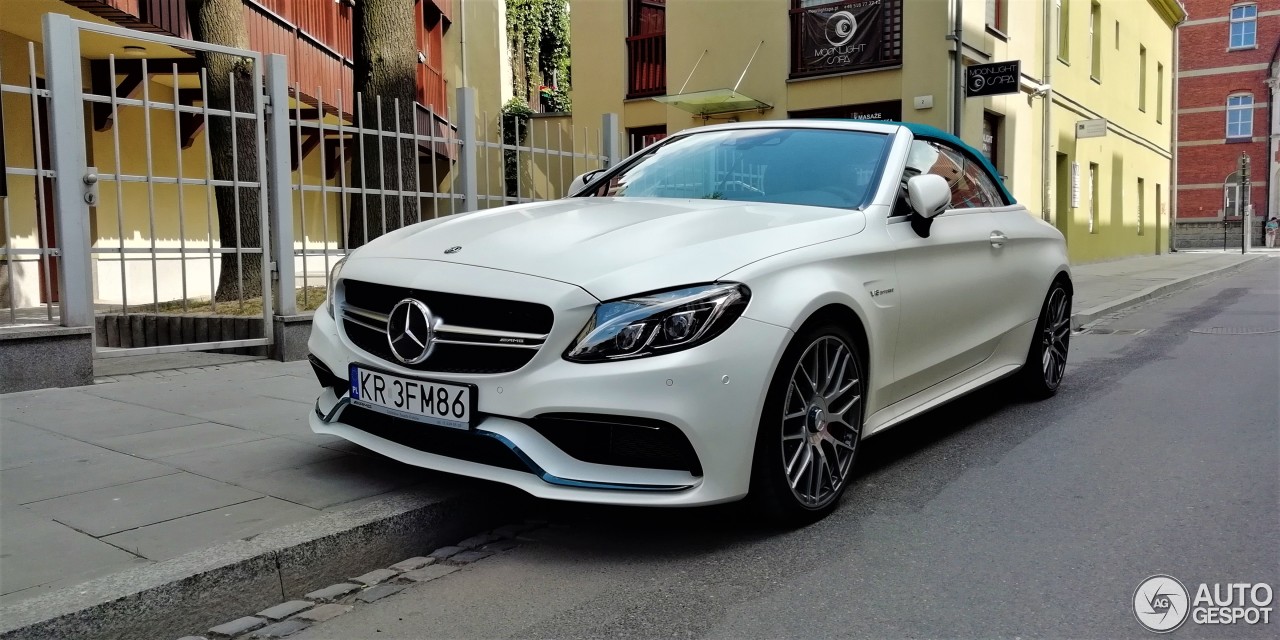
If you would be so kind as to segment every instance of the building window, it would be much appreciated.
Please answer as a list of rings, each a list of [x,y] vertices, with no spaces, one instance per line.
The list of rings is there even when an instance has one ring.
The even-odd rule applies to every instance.
[[[1145,221],[1144,217],[1145,197],[1145,182],[1143,178],[1137,178],[1137,232],[1138,236],[1145,235],[1144,227]]]
[[[1138,107],[1140,111],[1146,112],[1147,88],[1147,51],[1145,47],[1140,45],[1139,58]]]
[[[1162,63],[1157,63],[1157,85],[1156,90],[1157,94],[1156,115],[1156,119],[1157,123],[1162,123],[1163,119],[1163,92],[1164,68]]]
[[[630,152],[635,153],[663,139],[667,136],[667,130],[666,125],[654,125],[656,126],[638,127],[628,129],[630,141]]]
[[[1096,163],[1090,163],[1089,168],[1090,198],[1090,205],[1088,225],[1088,233],[1093,234],[1098,232],[1099,203],[1100,195],[1099,172],[1099,165]]]
[[[1102,64],[1101,63],[1101,9],[1099,3],[1095,2],[1091,4],[1091,9],[1089,29],[1089,36],[1091,51],[1091,77],[1096,80],[1100,80]]]
[[[1251,194],[1246,190],[1242,192],[1239,183],[1239,172],[1231,172],[1223,183],[1224,195],[1224,207],[1222,214],[1226,217],[1240,217],[1251,202]]]
[[[1006,20],[1006,15],[1008,0],[986,0],[986,26],[1003,33],[1005,28]]]
[[[630,4],[629,34],[626,40],[628,56],[628,79],[627,98],[633,98],[666,94],[666,71],[665,0],[632,0]]]
[[[1069,61],[1069,7],[1064,5],[1064,0],[1055,0],[1055,5],[1056,21],[1058,26],[1057,35],[1057,57],[1064,62]]]
[[[1246,48],[1257,48],[1256,34],[1257,6],[1252,4],[1232,6],[1230,16],[1229,49]]]
[[[1226,138],[1230,140],[1251,138],[1253,131],[1253,98],[1250,94],[1228,96],[1226,115]]]
[[[982,148],[983,153],[997,170],[1003,173],[1003,169],[1000,162],[1001,134],[1003,116],[989,112],[984,112]]]

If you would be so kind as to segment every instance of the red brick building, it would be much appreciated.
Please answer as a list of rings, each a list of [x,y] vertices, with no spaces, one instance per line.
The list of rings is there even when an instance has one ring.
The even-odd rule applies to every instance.
[[[1280,133],[1274,125],[1272,104],[1277,52],[1280,44],[1280,0],[1183,0],[1188,18],[1178,29],[1178,70],[1176,147],[1177,187],[1175,242],[1178,247],[1223,246],[1225,224],[1228,244],[1240,245],[1239,221],[1244,205],[1253,204],[1255,225],[1260,226],[1262,219],[1280,210],[1270,192],[1280,187],[1275,177],[1276,151],[1271,142],[1272,133]],[[1247,194],[1239,193],[1236,170],[1242,151],[1250,156],[1252,185]]]

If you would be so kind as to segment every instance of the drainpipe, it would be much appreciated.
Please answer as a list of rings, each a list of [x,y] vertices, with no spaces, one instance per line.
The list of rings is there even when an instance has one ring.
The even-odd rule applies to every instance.
[[[1170,188],[1169,200],[1170,204],[1169,227],[1169,251],[1176,254],[1176,223],[1178,215],[1178,149],[1177,144],[1180,73],[1180,39],[1179,28],[1188,18],[1185,14],[1173,27],[1173,39],[1172,84],[1171,88],[1172,94],[1170,114],[1171,175],[1169,180]]]
[[[458,3],[459,15],[459,42],[461,70],[461,87],[468,87],[467,60],[466,47],[465,42],[466,4],[460,0]]]
[[[1280,91],[1280,48],[1280,40],[1273,51],[1267,83],[1270,89],[1269,104],[1269,123],[1268,158],[1266,180],[1268,199],[1268,207],[1265,220],[1280,214],[1280,185],[1275,184],[1273,179],[1275,174],[1277,153],[1280,149],[1280,112],[1276,108],[1275,102]]]
[[[1054,33],[1052,22],[1053,11],[1049,0],[1044,0],[1042,4],[1043,10],[1043,61],[1041,79],[1041,85],[1047,88],[1043,97],[1042,112],[1042,219],[1047,222],[1055,223],[1051,215],[1051,172],[1056,169],[1056,163],[1050,165],[1051,147],[1051,125],[1052,103],[1051,75],[1052,69],[1051,37]]]
[[[963,42],[963,6],[964,0],[955,0],[954,28],[951,38],[954,42],[953,79],[952,132],[957,138],[962,138],[962,113],[964,97],[964,91]]]

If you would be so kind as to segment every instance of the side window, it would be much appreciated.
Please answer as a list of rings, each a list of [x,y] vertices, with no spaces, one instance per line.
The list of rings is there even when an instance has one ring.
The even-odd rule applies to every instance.
[[[945,144],[923,140],[914,140],[910,148],[902,182],[916,175],[930,173],[942,176],[951,188],[950,209],[1002,206],[1003,202],[998,188],[980,164],[969,159],[957,149]]]

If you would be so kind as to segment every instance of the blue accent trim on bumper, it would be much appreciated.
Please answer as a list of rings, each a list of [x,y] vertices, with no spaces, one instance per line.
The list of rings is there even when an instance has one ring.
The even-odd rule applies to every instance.
[[[544,470],[517,446],[507,438],[497,433],[476,429],[476,434],[492,438],[499,441],[510,449],[530,470],[533,474],[549,484],[579,488],[637,491],[677,491],[687,489],[691,485],[647,485],[593,482],[561,478],[548,473]]]
[[[691,488],[692,485],[646,485],[585,481],[563,478],[550,474],[544,470],[514,443],[500,434],[476,428],[474,434],[494,439],[510,449],[532,474],[549,484],[568,487],[606,490],[662,492],[679,491]],[[339,400],[327,415],[321,411],[318,398],[314,410],[318,418],[326,424],[335,421],[341,410],[351,403],[351,397],[344,397]]]

